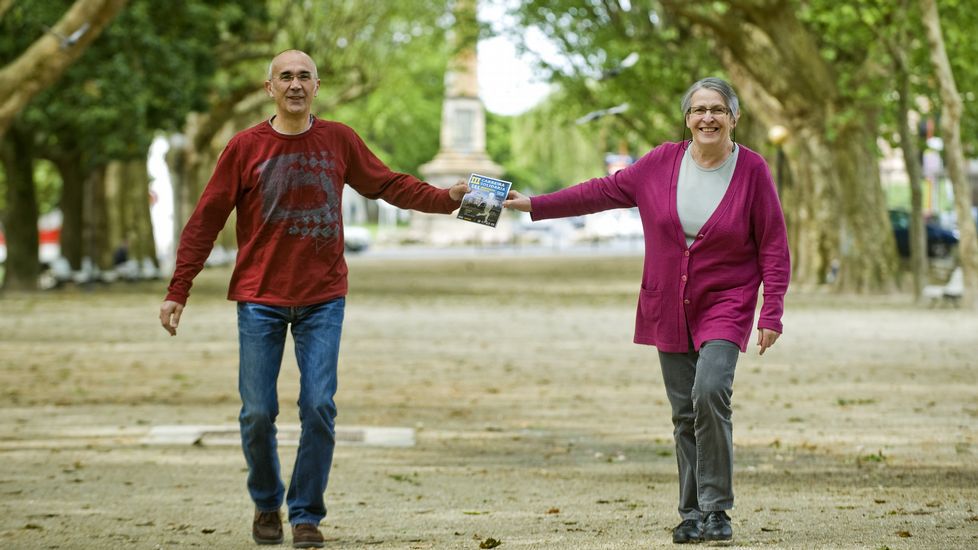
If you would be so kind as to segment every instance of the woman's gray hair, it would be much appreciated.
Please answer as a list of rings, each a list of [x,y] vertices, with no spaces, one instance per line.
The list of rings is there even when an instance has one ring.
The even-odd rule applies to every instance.
[[[739,101],[738,97],[729,83],[719,78],[713,77],[707,77],[696,82],[688,88],[683,97],[681,104],[683,114],[688,113],[691,107],[691,98],[694,93],[701,89],[708,89],[718,92],[724,99],[727,108],[730,109],[732,115],[735,119],[739,114]]]

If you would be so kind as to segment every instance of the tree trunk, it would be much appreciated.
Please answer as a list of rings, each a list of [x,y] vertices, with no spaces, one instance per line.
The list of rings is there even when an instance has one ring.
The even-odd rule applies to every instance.
[[[921,0],[922,16],[930,48],[931,60],[938,78],[942,103],[941,124],[946,163],[953,186],[955,199],[955,208],[960,238],[958,246],[959,261],[964,273],[965,285],[965,294],[963,302],[971,307],[978,307],[978,231],[972,217],[972,191],[967,178],[964,155],[961,140],[960,121],[963,114],[963,105],[945,49],[937,5],[934,0]]]
[[[899,43],[889,45],[893,61],[898,90],[897,114],[896,118],[900,137],[900,145],[908,178],[908,183],[911,194],[911,206],[909,236],[910,266],[915,301],[919,303],[922,299],[922,290],[927,281],[928,265],[926,235],[923,216],[923,195],[921,187],[922,175],[922,168],[917,147],[915,130],[910,124],[910,81],[902,39]]]
[[[83,254],[84,205],[83,201],[85,177],[80,156],[76,154],[71,156],[51,159],[58,168],[62,178],[62,191],[60,203],[63,217],[60,244],[61,254],[69,263],[73,271],[80,270]]]
[[[791,166],[792,188],[783,201],[790,226],[793,285],[808,287],[828,282],[841,291],[875,292],[893,289],[896,272],[896,252],[886,213],[873,143],[874,133],[867,130],[876,117],[861,128],[830,127],[838,113],[850,108],[839,89],[833,68],[824,60],[813,36],[798,18],[791,3],[728,2],[729,9],[722,13],[685,0],[662,0],[663,7],[670,15],[689,22],[714,44],[723,64],[749,109],[746,116],[755,116],[768,126],[783,125],[792,133],[783,147]],[[865,105],[867,112],[872,112],[876,105]]]
[[[837,283],[841,260],[841,223],[838,217],[840,196],[839,182],[833,148],[827,141],[818,119],[824,116],[825,106],[812,101],[802,112],[791,112],[785,107],[786,102],[771,96],[747,69],[729,52],[724,52],[723,60],[744,104],[752,106],[750,116],[756,116],[767,128],[779,123],[789,129],[789,135],[782,146],[785,159],[782,169],[789,171],[790,186],[781,185],[781,198],[787,224],[792,258],[792,286],[810,290],[820,285]]]
[[[33,155],[31,149],[31,136],[12,127],[0,141],[0,155],[5,169],[7,189],[6,194],[7,205],[4,226],[7,250],[3,289],[20,291],[37,289],[40,274],[38,220],[38,212],[33,175]]]
[[[128,0],[77,0],[53,27],[39,38],[17,58],[0,69],[0,139],[4,135],[16,115],[39,93],[56,82],[61,75],[88,47],[126,4]],[[33,75],[25,79],[24,75]]]
[[[157,256],[150,209],[150,183],[146,160],[134,160],[126,163],[127,184],[125,187],[126,191],[127,213],[131,216],[125,226],[128,230],[131,257],[142,262],[148,258],[158,270],[159,262]]]
[[[843,209],[840,274],[838,287],[840,291],[864,293],[875,292],[891,292],[895,290],[898,271],[895,241],[888,215],[886,202],[880,181],[878,161],[875,143],[877,117],[871,115],[873,109],[867,109],[862,125],[844,127],[833,142],[833,153],[841,195],[839,203]]]
[[[125,163],[121,161],[111,161],[106,168],[104,176],[104,184],[106,208],[107,240],[111,248],[110,266],[115,268],[115,251],[121,246],[127,245],[128,235],[126,223],[129,216],[125,185]]]
[[[0,0],[0,21],[6,13],[13,4],[13,0]]]
[[[792,137],[785,149],[786,158],[791,159],[792,173],[792,192],[786,205],[793,223],[791,230],[794,235],[793,252],[793,283],[802,288],[810,290],[822,284],[834,284],[837,280],[842,251],[841,246],[840,221],[837,214],[838,208],[825,205],[838,205],[839,198],[838,183],[834,168],[833,152],[820,133],[803,124],[790,126],[796,129],[797,135]]]
[[[105,175],[107,167],[101,166],[92,171],[86,179],[84,198],[84,216],[85,222],[83,251],[85,256],[89,257],[98,271],[107,271],[112,270],[112,253],[115,246],[109,242],[109,223],[110,209],[107,201]]]
[[[129,258],[141,262],[148,258],[157,269],[159,265],[156,255],[149,204],[149,178],[145,161],[139,160],[111,162],[105,171],[105,183],[107,203],[110,207],[109,242],[113,251],[123,244],[127,245]]]
[[[250,85],[238,88],[227,98],[216,105],[208,113],[193,113],[189,116],[182,135],[177,139],[170,139],[170,149],[166,157],[174,192],[174,245],[179,242],[179,237],[213,171],[220,154],[235,131],[250,126],[263,118],[262,110],[267,106],[268,99],[263,90],[257,90]],[[236,212],[232,212],[216,243],[230,250],[236,247],[234,229]]]
[[[178,139],[170,139],[170,149],[166,158],[173,186],[174,206],[174,248],[178,244],[182,230],[193,211],[216,163],[217,157],[222,149],[214,150],[213,140],[228,119],[223,120],[219,125],[213,120],[217,115],[231,117],[230,108],[222,105],[212,113],[193,113],[189,116],[182,135]]]

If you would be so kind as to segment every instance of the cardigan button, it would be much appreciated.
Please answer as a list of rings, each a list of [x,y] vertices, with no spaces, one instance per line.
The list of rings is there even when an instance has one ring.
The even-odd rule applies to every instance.
[[[689,255],[690,257],[690,252],[689,250],[685,250],[684,252],[684,256],[688,257]]]
[[[683,275],[682,274],[681,279],[683,282],[687,281],[687,275]]]
[[[684,299],[684,304],[690,304],[690,300],[688,299]]]
[[[704,238],[704,234],[698,234],[696,238],[698,239],[702,239]]]

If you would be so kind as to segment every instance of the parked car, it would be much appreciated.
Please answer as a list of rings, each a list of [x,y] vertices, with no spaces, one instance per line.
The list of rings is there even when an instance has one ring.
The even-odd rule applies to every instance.
[[[365,227],[360,226],[344,225],[344,241],[345,249],[350,252],[361,252],[367,249],[371,242],[371,236],[369,230]]]
[[[942,258],[948,256],[958,240],[953,231],[944,227],[935,219],[925,219],[927,253],[930,258]],[[910,256],[910,213],[901,209],[890,209],[889,214],[899,255],[906,258]]]

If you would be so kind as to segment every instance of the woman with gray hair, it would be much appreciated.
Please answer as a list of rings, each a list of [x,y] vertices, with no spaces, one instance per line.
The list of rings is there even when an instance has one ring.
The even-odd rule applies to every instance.
[[[632,165],[612,175],[593,179],[559,191],[530,198],[513,190],[503,206],[530,213],[533,220],[583,215],[615,208],[638,208],[645,234],[644,272],[638,302],[634,342],[656,346],[666,392],[671,406],[679,477],[679,513],[683,521],[673,530],[673,543],[732,540],[733,534],[727,511],[733,508],[733,456],[731,399],[738,352],[746,352],[753,327],[759,289],[763,282],[763,302],[756,325],[756,344],[761,355],[773,345],[783,330],[781,318],[791,270],[784,217],[769,168],[761,155],[734,142],[732,135],[740,116],[739,100],[730,85],[719,78],[705,78],[691,85],[680,102],[691,140],[659,145]]]

